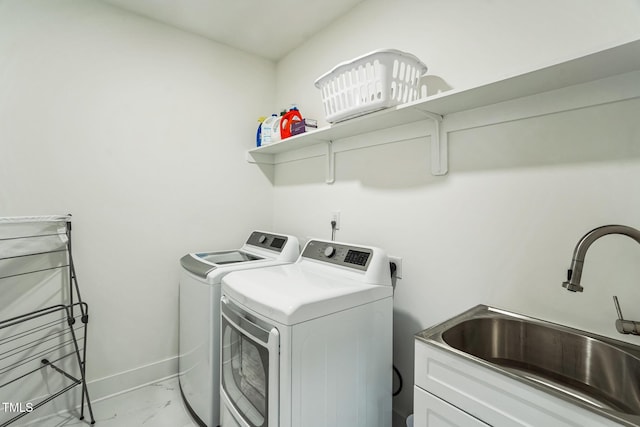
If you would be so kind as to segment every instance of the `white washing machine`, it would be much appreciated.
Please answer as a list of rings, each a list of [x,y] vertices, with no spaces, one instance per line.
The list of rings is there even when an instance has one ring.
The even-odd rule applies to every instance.
[[[238,271],[224,277],[222,285],[221,317],[221,421],[223,427],[390,427],[392,420],[392,328],[393,294],[389,261],[383,250],[377,248],[318,240],[310,240],[295,263],[257,271]]]
[[[260,268],[294,262],[299,254],[299,243],[296,237],[285,235],[279,235],[255,230],[240,249],[201,253],[193,253],[183,256],[180,261],[182,268],[179,286],[180,290],[179,381],[182,396],[187,408],[199,425],[209,427],[217,427],[220,423],[219,398],[220,352],[219,348],[220,320],[220,287],[222,278],[229,273],[234,271]]]

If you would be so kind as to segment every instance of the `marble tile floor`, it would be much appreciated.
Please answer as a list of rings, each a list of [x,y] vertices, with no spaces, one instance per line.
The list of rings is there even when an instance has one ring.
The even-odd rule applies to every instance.
[[[108,398],[99,401],[93,402],[92,407],[97,427],[197,427],[196,423],[192,420],[183,403],[178,383],[178,378],[174,377]],[[47,427],[82,427],[91,425],[88,414],[85,408],[85,420],[79,420],[76,415],[67,414],[61,415],[56,415],[27,424],[28,426]]]
[[[188,413],[182,400],[177,377],[174,377],[108,398],[93,402],[92,407],[97,427],[198,427]],[[68,413],[55,415],[46,418],[23,423],[18,422],[16,427],[80,427],[91,426],[87,411],[85,407],[85,420],[79,420],[77,415]],[[406,427],[405,421],[394,412],[393,427]]]

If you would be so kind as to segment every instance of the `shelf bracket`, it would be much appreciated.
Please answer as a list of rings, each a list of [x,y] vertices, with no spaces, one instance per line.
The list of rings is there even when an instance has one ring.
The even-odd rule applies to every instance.
[[[438,176],[446,175],[448,171],[448,133],[442,129],[442,125],[443,117],[439,115],[439,119],[434,119],[435,128],[431,147],[431,166],[432,174]]]
[[[274,165],[274,158],[272,154],[256,153],[246,152],[245,156],[248,163],[257,164],[267,164]]]
[[[333,141],[326,141],[327,145],[327,157],[326,174],[326,178],[325,182],[328,184],[333,184],[335,181],[335,154],[333,148],[333,144],[332,146]]]
[[[448,133],[442,129],[442,123],[445,118],[441,115],[422,110],[417,110],[434,122],[434,130],[431,136],[431,171],[433,175],[440,176],[447,174],[448,170]]]

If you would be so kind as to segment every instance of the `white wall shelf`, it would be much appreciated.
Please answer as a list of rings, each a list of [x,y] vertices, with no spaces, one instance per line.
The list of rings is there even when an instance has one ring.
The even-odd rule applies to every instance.
[[[447,128],[447,116],[452,114],[528,97],[546,92],[555,91],[621,75],[640,71],[640,39],[621,45],[514,76],[509,76],[491,83],[469,89],[453,90],[327,126],[265,146],[252,149],[247,152],[247,161],[254,163],[280,164],[284,153],[322,144],[326,147],[327,167],[327,184],[335,181],[333,142],[341,139],[403,125],[427,120],[435,122],[434,126],[425,126],[425,135],[431,134],[432,159],[431,170],[434,175],[445,175],[448,171],[448,133],[455,129]],[[553,112],[640,97],[639,85],[631,85],[631,91],[628,86],[615,95],[614,99],[599,93],[597,97],[603,101],[581,99],[577,105],[557,109]],[[532,117],[543,112],[522,113],[520,118]],[[458,124],[457,130],[476,126],[465,127]]]

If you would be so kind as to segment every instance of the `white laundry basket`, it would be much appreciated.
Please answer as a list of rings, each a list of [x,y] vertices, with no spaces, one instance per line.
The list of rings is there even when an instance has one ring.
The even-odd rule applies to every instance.
[[[419,84],[420,78],[427,72],[427,66],[412,54],[392,49],[385,49],[375,51],[346,62],[340,63],[315,81],[315,86],[320,89],[327,121],[331,123],[337,122],[365,114],[373,111],[416,100],[419,96],[420,91]]]

